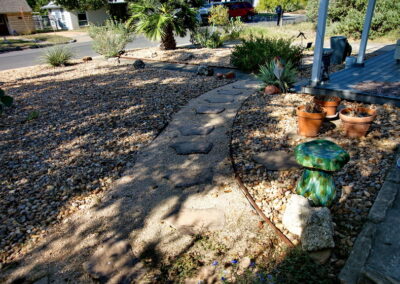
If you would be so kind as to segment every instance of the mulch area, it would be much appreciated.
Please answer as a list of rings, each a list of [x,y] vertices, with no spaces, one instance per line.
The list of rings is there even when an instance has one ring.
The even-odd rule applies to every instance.
[[[211,77],[202,77],[189,73],[147,68],[142,70],[134,70],[130,64],[120,65],[103,61],[93,61],[60,68],[40,66],[4,71],[0,72],[0,85],[14,100],[14,105],[3,113],[0,123],[0,158],[2,166],[0,173],[0,263],[7,263],[22,255],[33,246],[46,232],[50,227],[62,221],[71,214],[86,207],[89,202],[99,197],[127,169],[133,166],[138,150],[150,143],[167,124],[173,114],[191,99],[229,82]]]
[[[256,154],[268,151],[284,151],[292,154],[296,145],[314,139],[297,136],[297,126],[296,107],[312,101],[312,96],[303,94],[287,94],[267,96],[261,93],[257,93],[250,97],[242,106],[233,127],[232,142],[235,164],[244,183],[259,206],[270,220],[290,238],[296,244],[300,243],[298,237],[289,233],[282,225],[282,216],[289,198],[295,191],[296,183],[303,170],[269,171],[262,165],[257,163],[252,159]],[[333,271],[337,272],[343,265],[350,252],[354,242],[383,183],[388,168],[392,165],[393,153],[399,142],[400,132],[400,109],[389,105],[370,105],[369,107],[375,108],[378,114],[367,136],[359,139],[351,139],[344,136],[341,127],[340,120],[325,122],[318,138],[326,138],[336,143],[349,152],[351,159],[334,177],[338,192],[337,199],[330,209],[333,217],[335,232],[335,248],[329,264]],[[361,104],[342,100],[341,106],[361,106]]]

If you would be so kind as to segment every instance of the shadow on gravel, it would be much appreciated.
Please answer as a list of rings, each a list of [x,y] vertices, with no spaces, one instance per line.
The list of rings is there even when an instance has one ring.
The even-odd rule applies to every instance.
[[[5,113],[0,124],[0,155],[2,166],[0,174],[0,224],[0,255],[4,273],[1,278],[18,266],[16,274],[21,277],[15,283],[31,282],[46,276],[60,283],[74,282],[89,283],[93,281],[82,271],[82,264],[93,252],[93,248],[100,244],[116,243],[144,227],[146,217],[158,211],[158,207],[171,200],[176,204],[176,210],[192,193],[179,188],[162,195],[158,194],[152,177],[162,174],[155,171],[143,170],[136,180],[141,180],[149,187],[122,189],[126,180],[132,181],[132,177],[122,174],[135,164],[138,150],[149,144],[166,126],[172,115],[191,99],[227,82],[186,73],[180,73],[154,69],[134,71],[127,66],[106,66],[103,72],[88,72],[79,78],[69,78],[67,73],[73,73],[75,66],[67,67],[59,72],[47,72],[5,83],[1,86],[16,100],[14,106]],[[130,270],[124,275],[130,278],[141,273],[144,267],[138,267],[133,259],[142,257],[132,254],[137,248],[114,251],[117,256],[130,255],[131,259],[121,266]],[[79,208],[83,215],[66,225],[61,222]],[[111,183],[122,177],[115,192],[124,196],[113,196],[109,194]],[[151,243],[139,250],[156,255],[156,243]],[[49,232],[49,237],[36,246],[37,241],[44,232]],[[31,246],[33,250],[28,256],[18,260],[18,256],[24,254]],[[26,119],[33,110],[39,113],[38,118]],[[93,220],[90,215],[95,212],[105,215]],[[52,251],[57,251],[57,255],[48,255]],[[200,163],[194,158],[191,163]],[[173,244],[175,239],[168,240]],[[152,262],[158,262],[157,257]]]

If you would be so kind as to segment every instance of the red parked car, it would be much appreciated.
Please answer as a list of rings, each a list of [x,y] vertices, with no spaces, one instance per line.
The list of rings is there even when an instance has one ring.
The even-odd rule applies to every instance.
[[[217,5],[223,5],[229,8],[228,12],[230,17],[239,17],[239,16],[245,21],[251,20],[254,15],[256,14],[254,9],[252,5],[248,2],[240,2],[236,1],[234,2],[216,2],[209,4],[204,5],[204,6],[199,9],[199,13],[202,19],[203,19],[203,23],[207,23],[211,7]]]
[[[256,14],[253,6],[248,2],[224,2],[223,5],[229,8],[229,16],[232,17],[238,17],[240,16],[244,21],[250,20]]]

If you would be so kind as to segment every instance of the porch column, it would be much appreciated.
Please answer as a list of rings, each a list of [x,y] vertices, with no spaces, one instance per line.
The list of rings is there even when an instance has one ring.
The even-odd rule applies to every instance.
[[[364,23],[361,40],[360,44],[359,51],[357,58],[357,64],[362,64],[364,60],[365,53],[368,39],[369,32],[371,24],[375,6],[376,0],[369,0]]]
[[[319,8],[318,13],[318,18],[316,36],[314,54],[313,65],[312,69],[311,84],[313,86],[317,85],[320,81],[321,77],[322,61],[323,49],[326,24],[328,10],[329,0],[320,0]]]

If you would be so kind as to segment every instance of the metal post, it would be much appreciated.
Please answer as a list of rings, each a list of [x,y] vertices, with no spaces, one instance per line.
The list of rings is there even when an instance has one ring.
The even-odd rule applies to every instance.
[[[329,0],[320,0],[318,15],[317,29],[315,45],[313,64],[312,70],[311,83],[314,86],[319,83],[321,78],[322,60],[323,49],[325,32],[327,15],[328,12]]]
[[[357,64],[362,65],[364,60],[365,53],[368,39],[369,32],[371,24],[375,6],[376,0],[369,0],[364,23],[361,40],[357,60]]]

